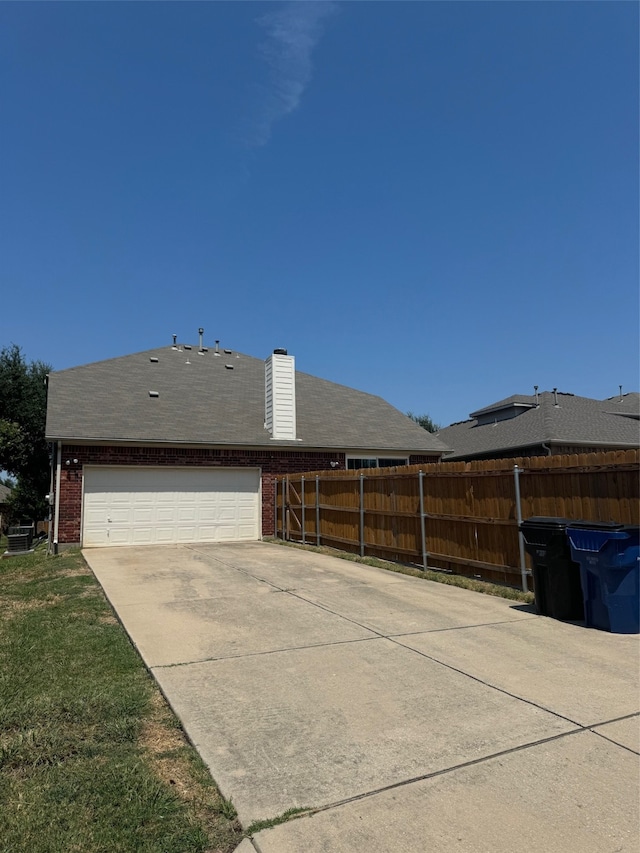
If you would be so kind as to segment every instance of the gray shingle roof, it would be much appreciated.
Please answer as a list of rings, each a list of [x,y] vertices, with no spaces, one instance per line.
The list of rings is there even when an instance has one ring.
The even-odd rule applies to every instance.
[[[0,504],[6,503],[11,493],[11,489],[3,484],[0,484]]]
[[[200,356],[196,345],[190,350],[175,350],[170,346],[51,373],[49,381],[46,433],[48,440],[106,441],[179,444],[287,447],[291,449],[326,448],[421,453],[441,453],[447,446],[381,398],[296,371],[297,423],[297,441],[274,441],[264,426],[265,410],[264,364],[262,360],[237,353],[214,355],[212,351]],[[159,392],[157,397],[151,397],[149,391]]]
[[[550,443],[615,447],[640,447],[640,395],[635,392],[601,401],[569,394],[558,393],[556,406],[554,392],[541,392],[536,406],[536,396],[516,395],[474,412],[471,420],[454,424],[439,431],[438,437],[454,450],[446,459],[466,458]],[[511,404],[515,417],[500,420]],[[490,421],[493,411],[496,415],[495,423]]]

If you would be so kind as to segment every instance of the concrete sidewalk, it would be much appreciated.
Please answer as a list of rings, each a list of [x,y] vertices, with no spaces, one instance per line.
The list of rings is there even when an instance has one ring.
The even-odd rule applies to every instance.
[[[638,636],[615,635],[536,616],[530,607],[309,552],[264,543],[90,549],[83,553],[124,625],[226,797],[231,798],[245,827],[296,807],[315,812],[257,833],[241,845],[241,853],[418,853],[543,851],[547,853],[637,851],[639,846],[640,662]]]

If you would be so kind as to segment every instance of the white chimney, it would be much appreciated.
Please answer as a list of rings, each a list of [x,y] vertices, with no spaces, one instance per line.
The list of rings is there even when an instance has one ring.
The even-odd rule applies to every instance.
[[[293,356],[288,356],[286,349],[276,349],[270,357],[265,361],[265,426],[271,433],[273,439],[288,440],[296,440],[296,408],[295,385],[295,360]]]

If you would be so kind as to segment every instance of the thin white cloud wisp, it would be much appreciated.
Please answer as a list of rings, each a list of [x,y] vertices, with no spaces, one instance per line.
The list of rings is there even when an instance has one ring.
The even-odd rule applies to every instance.
[[[266,89],[254,130],[251,147],[260,147],[269,141],[273,126],[276,122],[297,109],[312,76],[312,53],[323,35],[326,18],[336,11],[337,4],[328,0],[294,0],[285,5],[283,9],[260,17],[257,22],[267,35],[261,47],[262,56],[270,68],[270,86]]]

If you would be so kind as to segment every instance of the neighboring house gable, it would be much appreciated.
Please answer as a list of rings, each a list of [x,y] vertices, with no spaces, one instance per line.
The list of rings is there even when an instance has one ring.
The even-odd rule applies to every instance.
[[[380,398],[296,371],[293,359],[280,349],[265,361],[227,350],[175,345],[52,373],[49,380],[46,437],[56,444],[58,489],[54,511],[54,539],[61,543],[87,541],[89,535],[123,541],[175,541],[176,536],[207,541],[217,538],[255,538],[273,533],[273,480],[277,474],[345,467],[349,458],[405,460],[409,462],[437,461],[447,446]],[[170,469],[189,498],[182,499],[159,469]],[[113,496],[118,490],[129,495],[127,507]],[[195,468],[210,469],[206,478],[185,470]],[[140,495],[153,493],[155,504],[145,505]],[[237,475],[215,473],[218,468],[236,469]],[[198,497],[189,517],[187,505],[197,491]],[[166,520],[164,532],[154,520],[162,517]],[[167,506],[159,506],[162,489]],[[256,476],[239,473],[250,468]],[[116,474],[103,471],[110,466]]]
[[[450,425],[436,433],[454,451],[446,456],[447,460],[482,458],[494,458],[632,448],[640,446],[640,395],[636,393],[615,396],[602,401],[554,391],[530,395],[516,395],[471,413],[470,420]]]
[[[6,512],[9,498],[11,494],[11,489],[4,485],[0,484],[0,532],[2,532],[6,526]]]

